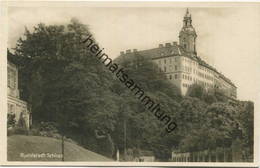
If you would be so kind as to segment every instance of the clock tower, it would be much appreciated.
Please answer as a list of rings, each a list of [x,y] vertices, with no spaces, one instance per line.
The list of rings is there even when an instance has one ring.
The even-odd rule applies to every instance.
[[[187,10],[183,20],[183,26],[179,34],[179,42],[180,46],[184,49],[184,51],[193,56],[197,54],[196,51],[196,36],[197,38],[196,32],[192,25],[192,21],[191,14],[190,15],[188,8]]]

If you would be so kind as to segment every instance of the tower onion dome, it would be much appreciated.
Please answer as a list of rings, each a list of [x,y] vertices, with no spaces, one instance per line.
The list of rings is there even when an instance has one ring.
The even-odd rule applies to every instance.
[[[196,35],[196,32],[192,25],[192,21],[191,14],[190,14],[188,9],[187,8],[186,13],[183,20],[183,26],[180,32],[180,34],[185,33],[185,34],[189,34]]]
[[[185,52],[194,55],[196,55],[196,36],[197,38],[196,32],[192,25],[191,13],[190,15],[188,8],[187,10],[183,20],[183,26],[179,34],[179,42],[180,46],[184,49]]]

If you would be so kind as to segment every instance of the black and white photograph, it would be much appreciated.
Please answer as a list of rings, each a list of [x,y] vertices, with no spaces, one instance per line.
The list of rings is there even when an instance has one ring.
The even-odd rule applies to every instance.
[[[5,154],[1,161],[5,164],[26,163],[60,163],[66,165],[66,163],[96,163],[100,165],[127,164],[131,166],[142,164],[192,165],[198,163],[210,164],[214,163],[228,164],[232,163],[253,164],[257,162],[256,124],[257,106],[259,102],[260,70],[260,3],[218,3],[188,2],[184,3],[170,2],[63,2],[20,2],[4,4],[6,27],[3,37],[7,39],[1,49],[5,55],[1,55],[1,90],[1,115],[4,133],[0,138]]]

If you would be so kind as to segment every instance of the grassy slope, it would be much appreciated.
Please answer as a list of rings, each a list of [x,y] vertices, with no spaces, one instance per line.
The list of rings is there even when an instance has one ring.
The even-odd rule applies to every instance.
[[[57,157],[52,158],[48,157],[47,157],[47,153],[57,154],[61,154],[61,140],[56,139],[47,137],[33,136],[14,135],[8,137],[8,160],[11,161],[61,161],[61,158]],[[92,152],[77,145],[69,142],[65,142],[65,161],[112,161],[110,159],[96,153]],[[46,157],[40,158],[35,158],[31,157],[27,158],[20,157],[21,152],[22,153],[27,154],[35,153],[33,154],[38,154],[45,153]]]

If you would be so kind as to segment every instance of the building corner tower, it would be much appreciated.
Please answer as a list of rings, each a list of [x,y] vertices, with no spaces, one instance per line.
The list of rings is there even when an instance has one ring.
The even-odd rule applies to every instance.
[[[191,14],[190,14],[188,9],[187,8],[183,21],[183,26],[179,34],[179,42],[180,46],[184,49],[185,52],[193,56],[195,55],[195,56],[197,55],[196,48],[196,39],[197,35],[195,30],[192,25],[192,21]]]

